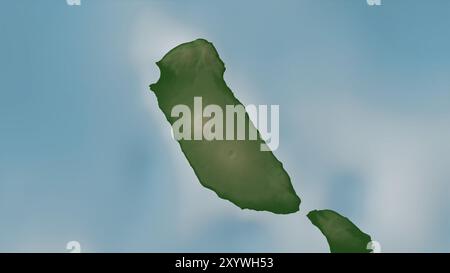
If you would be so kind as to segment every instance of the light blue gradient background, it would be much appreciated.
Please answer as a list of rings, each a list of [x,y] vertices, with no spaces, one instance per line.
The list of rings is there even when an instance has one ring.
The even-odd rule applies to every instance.
[[[450,16],[450,0],[383,0],[382,7],[369,7],[365,0],[219,1],[83,0],[80,7],[67,6],[64,0],[8,0],[0,4],[0,251],[64,252],[67,241],[78,240],[86,252],[196,251],[328,252],[326,240],[304,215],[311,209],[331,208],[348,217],[381,244],[383,252],[450,251]],[[158,79],[159,73],[154,63],[177,44],[201,37],[213,42],[227,66],[226,79],[238,98],[248,104],[280,104],[280,146],[275,154],[284,164],[302,201],[300,213],[285,216],[241,210],[200,186],[177,144],[171,140],[168,126],[147,86]]]

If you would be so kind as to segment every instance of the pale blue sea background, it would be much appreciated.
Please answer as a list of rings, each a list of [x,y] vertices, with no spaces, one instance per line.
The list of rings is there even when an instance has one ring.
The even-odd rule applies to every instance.
[[[348,217],[381,244],[383,252],[450,252],[450,0],[384,0],[381,7],[369,7],[364,0],[230,0],[226,1],[196,0],[81,0],[81,6],[68,6],[65,0],[2,0],[0,6],[0,252],[64,252],[67,241],[78,240],[84,252],[158,252],[193,251],[248,252],[328,252],[326,240],[304,215],[312,209],[331,208]],[[243,211],[201,186],[176,143],[171,139],[169,127],[147,85],[158,80],[159,72],[155,64],[173,46],[202,37],[214,43],[227,68],[224,78],[244,104],[280,104],[280,148],[274,153],[283,162],[302,201],[300,213],[282,216],[261,212]]]

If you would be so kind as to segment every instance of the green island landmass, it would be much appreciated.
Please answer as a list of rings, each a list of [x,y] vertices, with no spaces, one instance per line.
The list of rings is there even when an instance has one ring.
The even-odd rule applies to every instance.
[[[367,253],[372,252],[368,244],[372,241],[370,236],[362,231],[347,218],[342,216],[334,211],[330,210],[314,210],[309,212],[307,216],[310,220],[323,234],[327,240],[330,248],[330,252],[335,253]]]
[[[261,144],[265,143],[259,136],[257,140],[179,140],[180,147],[203,186],[212,190],[221,198],[228,200],[243,209],[251,209],[259,211],[268,211],[279,214],[293,213],[299,210],[300,199],[295,192],[289,176],[278,159],[269,151],[260,151]],[[157,64],[161,72],[158,82],[149,86],[157,98],[159,107],[172,126],[177,119],[171,116],[172,107],[182,104],[194,110],[194,97],[200,97],[205,105],[217,105],[225,109],[227,105],[242,105],[225,83],[223,76],[225,71],[225,66],[213,45],[205,40],[199,39],[192,42],[183,44],[173,49],[162,58]],[[246,127],[254,126],[246,113],[245,119]],[[208,120],[204,118],[204,124]],[[194,120],[190,123],[194,125]]]

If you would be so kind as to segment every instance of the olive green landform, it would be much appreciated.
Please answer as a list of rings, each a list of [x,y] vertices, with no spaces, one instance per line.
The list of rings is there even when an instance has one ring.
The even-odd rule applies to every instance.
[[[314,225],[319,228],[319,229],[327,239],[331,253],[369,253],[371,250],[367,248],[369,242],[371,242],[371,237],[363,232],[347,218],[331,210],[316,210],[309,212],[307,216]]]
[[[221,198],[228,200],[243,209],[250,209],[260,211],[267,211],[279,214],[293,213],[299,210],[300,200],[292,186],[290,178],[280,161],[275,157],[271,151],[261,151],[259,146],[265,142],[259,136],[257,140],[178,140],[181,149],[202,185],[207,188],[212,190]],[[198,39],[178,46],[165,55],[157,64],[161,72],[159,81],[149,87],[157,97],[159,107],[171,125],[178,119],[171,116],[172,107],[179,104],[187,105],[190,109],[194,109],[194,97],[202,97],[203,105],[215,104],[220,106],[224,112],[226,105],[242,105],[225,83],[224,78],[225,67],[212,43],[202,39]],[[246,121],[248,127],[253,125],[246,113]]]

